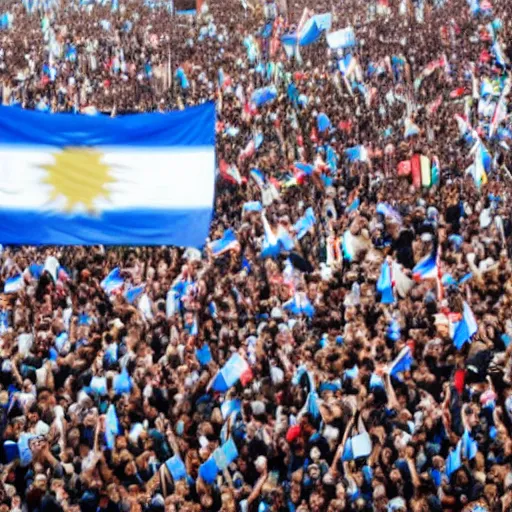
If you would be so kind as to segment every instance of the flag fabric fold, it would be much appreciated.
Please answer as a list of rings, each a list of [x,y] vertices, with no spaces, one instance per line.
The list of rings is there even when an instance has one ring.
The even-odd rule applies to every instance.
[[[111,450],[114,448],[115,438],[120,432],[119,427],[119,423],[115,407],[112,403],[107,410],[105,421],[105,439],[107,447]]]
[[[368,152],[364,146],[361,145],[345,149],[345,154],[349,162],[357,162],[355,161],[364,162],[368,162],[369,160],[368,156]]]
[[[306,211],[303,217],[302,217],[294,224],[293,228],[296,234],[297,239],[300,240],[304,237],[315,224],[316,222],[316,218],[312,207],[309,207]]]
[[[109,295],[118,290],[124,286],[124,280],[121,276],[120,268],[116,267],[101,281],[100,285],[107,294]]]
[[[215,391],[224,392],[233,386],[242,378],[243,374],[249,372],[250,368],[247,362],[238,353],[234,353],[214,378],[211,384],[211,388]]]
[[[470,342],[473,335],[477,332],[478,328],[477,322],[469,305],[464,301],[463,309],[463,313],[462,318],[455,327],[455,330],[453,336],[453,342],[456,348],[460,350],[464,344]]]
[[[380,302],[384,304],[391,304],[395,302],[393,290],[392,276],[391,267],[387,260],[383,262],[381,268],[381,272],[378,280],[376,286],[377,290],[381,295]]]
[[[124,294],[125,299],[131,304],[134,304],[140,296],[144,293],[145,287],[145,283],[142,284],[137,286],[134,286],[125,291]]]
[[[221,238],[209,243],[209,249],[214,257],[218,257],[227,252],[238,249],[240,245],[236,237],[235,231],[231,229],[227,229]]]
[[[22,275],[21,274],[17,274],[17,275],[7,279],[4,284],[4,293],[8,294],[13,293],[15,293],[21,290],[24,286],[24,280]]]
[[[396,376],[399,374],[410,370],[412,365],[413,359],[410,348],[407,346],[402,349],[393,362],[389,365],[389,374],[392,376]]]
[[[283,305],[283,309],[290,313],[294,315],[304,315],[310,318],[315,314],[315,309],[304,292],[297,292],[290,300]]]
[[[352,27],[346,27],[346,28],[333,32],[327,34],[326,37],[328,46],[332,49],[349,48],[357,45],[356,38],[354,30]]]
[[[413,269],[413,276],[416,281],[419,281],[427,279],[434,279],[438,277],[438,269],[436,253],[432,252],[420,260],[417,265]]]

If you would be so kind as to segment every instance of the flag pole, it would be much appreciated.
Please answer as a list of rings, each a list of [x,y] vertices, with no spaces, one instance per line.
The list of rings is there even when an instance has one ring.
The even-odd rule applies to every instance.
[[[169,89],[171,94],[171,100],[173,97],[173,86],[172,67],[171,54],[170,41],[168,44],[168,64],[167,68],[168,80]],[[174,9],[173,12],[174,14]]]

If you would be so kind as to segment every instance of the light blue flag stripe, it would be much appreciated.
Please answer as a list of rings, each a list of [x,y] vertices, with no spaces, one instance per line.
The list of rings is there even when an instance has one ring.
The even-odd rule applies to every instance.
[[[204,147],[214,146],[215,114],[215,103],[207,104],[182,110],[165,113],[146,113],[125,115],[113,118],[107,116],[77,117],[64,114],[50,116],[37,112],[0,106],[0,144],[19,144],[23,146],[34,145],[64,147],[106,147],[123,145],[130,147],[146,147],[151,149],[156,146],[166,148],[170,146],[185,147]]]
[[[4,293],[8,294],[10,293],[14,293],[22,289],[24,284],[23,278],[21,274],[19,274],[15,276],[6,280],[4,284]]]
[[[124,284],[124,280],[121,276],[120,269],[116,267],[101,281],[101,286],[107,294],[111,293],[115,290],[122,287]]]
[[[394,302],[394,298],[392,286],[391,274],[391,270],[388,261],[384,261],[381,267],[381,273],[377,282],[376,286],[377,290],[381,293],[381,297],[380,302],[384,304],[390,304]]]
[[[138,286],[135,286],[125,291],[124,296],[127,301],[131,304],[133,304],[143,293],[145,289],[145,283],[142,284]]]

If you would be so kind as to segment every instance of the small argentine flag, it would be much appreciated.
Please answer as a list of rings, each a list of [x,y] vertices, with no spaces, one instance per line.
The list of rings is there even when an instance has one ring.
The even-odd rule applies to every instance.
[[[395,302],[395,299],[393,291],[393,287],[391,267],[388,261],[384,261],[381,267],[381,272],[376,286],[377,290],[381,295],[380,302],[384,304],[391,304]]]
[[[119,436],[119,423],[115,407],[112,403],[108,408],[105,420],[106,424],[105,427],[105,441],[108,449],[113,449],[115,444],[115,439],[118,434]]]
[[[235,233],[232,229],[226,230],[221,238],[210,243],[209,246],[211,253],[215,258],[229,251],[238,249],[240,246]]]
[[[471,341],[472,336],[478,331],[478,326],[476,320],[470,307],[465,301],[463,307],[463,316],[459,323],[455,327],[453,338],[453,342],[456,348],[460,350],[462,346],[466,343]]]
[[[39,112],[0,107],[0,160],[3,170],[0,191],[0,238],[5,244],[50,245],[169,245],[202,248],[208,234],[213,208],[215,171],[215,103],[207,103],[200,106],[165,114],[155,113],[119,116],[82,116],[50,115]]]
[[[332,32],[326,35],[328,46],[332,49],[336,49],[353,47],[357,45],[354,29],[351,27],[347,27],[347,28]]]
[[[462,446],[460,442],[459,442],[454,450],[450,452],[446,460],[446,475],[449,477],[456,471],[460,468],[462,464],[461,457],[461,452]]]
[[[344,234],[343,233],[342,244],[343,256],[345,260],[353,261],[356,255],[356,252],[354,244],[355,242],[355,238],[350,231],[351,230],[346,230]]]
[[[459,442],[461,445],[461,451],[462,457],[471,460],[475,457],[478,451],[478,446],[476,441],[472,437],[469,431],[466,428],[463,435]]]
[[[297,235],[297,240],[301,240],[309,231],[315,224],[316,220],[313,208],[309,207],[306,211],[304,216],[299,219],[295,224],[293,228]]]
[[[124,296],[127,301],[131,304],[134,304],[139,297],[144,293],[145,287],[145,283],[142,284],[137,286],[135,286],[125,291]]]
[[[253,93],[251,97],[251,101],[257,108],[265,104],[269,103],[273,101],[277,98],[277,90],[274,85],[258,89],[256,89]]]
[[[124,283],[124,279],[121,277],[120,270],[117,266],[104,278],[100,284],[104,291],[109,295],[115,291],[123,287]]]
[[[215,391],[222,392],[226,391],[237,383],[245,373],[249,372],[250,368],[247,362],[238,353],[234,353],[214,378],[211,383],[211,388]]]
[[[436,255],[432,253],[423,258],[413,269],[413,276],[416,281],[419,281],[427,279],[434,279],[438,277],[438,268]]]
[[[508,60],[503,51],[499,42],[495,41],[492,47],[492,50],[495,56],[496,62],[499,66],[504,67],[506,67]]]
[[[8,294],[12,293],[16,293],[24,287],[24,283],[23,276],[20,274],[17,275],[12,277],[6,280],[4,284],[4,293]]]
[[[357,162],[355,161],[365,162],[369,161],[367,149],[363,145],[353,147],[345,149],[345,154],[349,162]]]
[[[392,376],[398,376],[398,374],[408,371],[410,371],[413,362],[413,358],[409,346],[405,346],[400,352],[393,362],[391,364],[389,368],[389,374]]]
[[[309,318],[314,317],[315,309],[304,292],[299,292],[294,295],[294,297],[284,304],[283,307],[286,311],[293,315],[304,315]]]

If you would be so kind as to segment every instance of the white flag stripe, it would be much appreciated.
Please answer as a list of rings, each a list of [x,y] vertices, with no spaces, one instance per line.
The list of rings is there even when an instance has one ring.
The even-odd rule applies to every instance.
[[[215,156],[214,148],[187,148],[154,150],[127,148],[93,148],[103,154],[101,161],[111,167],[110,174],[116,182],[108,184],[109,199],[97,198],[94,204],[99,211],[129,208],[150,208],[173,209],[197,207],[211,207],[214,175],[211,171]],[[52,164],[55,160],[53,156],[58,150],[51,148],[35,148],[13,147],[0,147],[0,203],[4,209],[10,208],[21,209],[62,209],[66,201],[63,197],[50,203],[52,187],[43,182],[48,171],[40,166]]]

